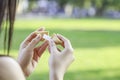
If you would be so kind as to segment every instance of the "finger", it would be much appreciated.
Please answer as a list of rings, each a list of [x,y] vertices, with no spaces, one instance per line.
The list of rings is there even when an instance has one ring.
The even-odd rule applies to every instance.
[[[37,49],[34,49],[33,60],[36,60],[34,61],[38,62],[39,56],[38,57]]]
[[[32,40],[34,38],[37,36],[33,31],[22,43],[22,47],[26,47]]]
[[[61,52],[61,49],[58,48],[57,45],[62,45],[60,44],[56,44],[54,40],[54,42],[58,51]],[[49,53],[50,51],[50,47],[48,47]]]
[[[40,46],[39,46],[36,48],[38,52],[37,51],[39,58],[41,56],[46,49],[48,45],[48,41],[46,41]]]
[[[42,27],[36,30],[37,31],[44,31],[45,29],[45,27]]]
[[[50,54],[51,53],[50,50],[50,46],[48,46],[48,50]]]
[[[48,50],[51,54],[50,50],[50,47],[48,45]],[[60,52],[62,51],[58,48],[56,49]]]
[[[39,42],[41,38],[42,37],[38,34],[28,45],[28,47],[27,45],[28,49],[33,49]]]
[[[38,35],[34,32],[33,32],[22,42],[21,46],[22,44],[22,47],[26,47],[32,40],[32,39],[36,37]],[[36,31],[42,31],[46,29],[43,27],[41,28],[40,28]]]
[[[60,52],[62,51],[58,48],[56,49]]]
[[[57,47],[56,46],[53,40],[51,38],[49,41],[48,39],[49,45],[49,46],[51,54],[55,54],[58,53]]]
[[[63,36],[59,34],[57,34],[58,38],[62,40],[64,43],[63,43],[65,48],[72,48],[71,44],[69,40]]]
[[[33,59],[32,62],[33,67],[35,68],[37,66],[38,62]]]
[[[39,59],[47,47],[48,46],[48,42],[47,41],[45,42],[40,46],[34,49],[34,52],[33,59],[38,62]]]
[[[33,32],[28,36],[26,41],[30,41],[29,42],[36,36],[37,36],[35,32]],[[41,27],[43,28],[40,28],[36,31],[41,31],[45,30],[45,27]]]

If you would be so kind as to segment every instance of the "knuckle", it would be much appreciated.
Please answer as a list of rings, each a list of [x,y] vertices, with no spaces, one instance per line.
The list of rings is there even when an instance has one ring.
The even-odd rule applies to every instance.
[[[35,39],[33,39],[32,44],[36,43],[38,41]]]

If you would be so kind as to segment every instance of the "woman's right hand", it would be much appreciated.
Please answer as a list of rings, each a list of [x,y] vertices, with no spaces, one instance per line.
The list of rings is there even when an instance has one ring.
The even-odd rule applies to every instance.
[[[61,51],[59,51],[56,46],[56,45],[52,39],[49,40],[49,48],[50,56],[49,60],[50,74],[50,80],[63,80],[64,74],[69,66],[74,60],[73,51],[73,49],[69,40],[61,35],[56,34],[58,35],[57,36],[63,43],[64,44],[60,44],[65,48]]]
[[[37,34],[34,32],[32,33],[21,43],[19,51],[19,55],[17,60],[21,67],[23,71],[25,76],[27,77],[33,72],[35,68],[38,63],[38,61],[40,58],[42,54],[43,54],[46,49],[48,45],[48,42],[46,41],[41,45],[40,45],[36,47],[37,44],[41,41],[42,37],[41,38],[40,34]],[[46,30],[43,28],[41,28],[36,31],[40,32]]]

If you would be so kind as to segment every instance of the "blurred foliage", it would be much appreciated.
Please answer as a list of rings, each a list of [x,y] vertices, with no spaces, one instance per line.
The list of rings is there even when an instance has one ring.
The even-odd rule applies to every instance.
[[[28,0],[29,2],[28,6],[29,4],[28,11],[30,11],[34,8],[36,3],[38,0]]]
[[[79,6],[81,8],[87,8],[91,7],[91,6],[96,8],[96,12],[97,14],[95,15],[100,16],[101,16],[105,10],[111,9],[115,10],[120,11],[120,0],[54,0],[57,1],[58,5],[59,3],[60,8],[64,8],[65,5],[69,3],[70,4],[74,5],[75,6]],[[33,9],[31,8],[34,7],[35,3],[39,0],[29,0],[29,10]],[[47,0],[50,1],[52,0]]]
[[[91,6],[95,7],[97,11],[96,10],[97,14],[95,15],[100,16],[101,16],[105,10],[110,8],[116,10],[120,11],[120,0],[57,0],[59,4],[59,5],[63,7],[65,4],[69,3],[75,5],[73,6],[78,6],[82,8],[90,7]]]

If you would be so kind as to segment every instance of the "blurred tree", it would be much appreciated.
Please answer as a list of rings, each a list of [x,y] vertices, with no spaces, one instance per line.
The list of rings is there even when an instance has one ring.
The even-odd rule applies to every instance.
[[[34,7],[35,3],[39,0],[28,0],[29,2],[28,12],[29,11],[31,11]]]
[[[105,10],[110,8],[111,7],[115,9],[120,11],[120,0],[54,0],[57,1],[60,7],[60,9],[64,9],[65,5],[68,3],[75,5],[73,6],[78,6],[82,8],[85,8],[87,5],[87,8],[91,7],[91,6],[96,8],[96,16],[101,16],[104,12]],[[28,0],[29,2],[29,10],[32,10],[35,4],[38,0]],[[47,0],[50,1],[52,0]]]
[[[109,2],[108,4],[108,0],[95,0],[96,2],[95,1],[96,5],[95,4],[96,8],[96,11],[97,9],[96,14],[98,16],[102,16],[103,12],[106,8],[107,5],[108,7]]]
[[[109,9],[111,7],[115,9],[120,11],[120,0],[70,0],[68,1],[72,1],[70,2],[77,6],[82,7],[82,8],[88,6],[88,7],[92,6],[96,8],[96,16],[102,16],[105,10]],[[86,4],[87,2],[87,6]],[[89,4],[88,5],[88,3],[89,3]]]
[[[97,11],[97,16],[102,16],[103,12],[111,7],[115,9],[116,8],[118,10],[120,10],[120,0],[93,0],[91,1],[95,4]]]
[[[58,4],[60,7],[60,9],[63,9],[65,5],[70,1],[68,0],[56,0]]]
[[[84,4],[86,0],[72,0],[71,2],[75,5],[80,7],[84,7]]]
[[[113,4],[112,2],[113,6],[115,6],[115,7],[119,12],[120,10],[120,0],[113,0]]]

